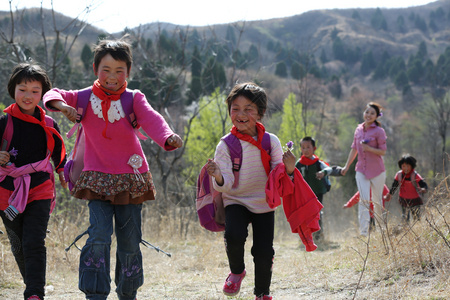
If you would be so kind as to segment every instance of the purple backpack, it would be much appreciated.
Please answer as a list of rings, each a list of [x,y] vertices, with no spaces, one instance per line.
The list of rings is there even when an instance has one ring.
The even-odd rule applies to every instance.
[[[218,214],[217,212],[225,208],[216,204],[222,196],[221,193],[213,189],[212,176],[208,176],[205,163],[201,170],[197,180],[196,199],[196,209],[201,226],[210,231],[217,232],[225,230],[225,219],[218,219],[225,214]],[[230,155],[233,165],[233,171],[235,179],[233,186],[234,189],[239,185],[239,172],[242,162],[242,147],[238,138],[232,134],[228,134],[223,139],[229,149]],[[266,132],[263,136],[261,144],[262,148],[270,154],[271,148],[270,135]]]
[[[66,135],[69,139],[74,133],[77,130],[76,140],[73,148],[68,157],[67,162],[64,168],[64,176],[71,192],[84,167],[84,154],[85,146],[84,132],[81,125],[81,121],[85,115],[92,91],[92,87],[88,87],[79,91],[78,94],[76,110],[77,110],[77,117],[75,125],[72,128]],[[139,131],[139,127],[133,109],[134,92],[128,89],[121,95],[120,101],[126,117],[132,126],[138,138],[144,140],[147,138]]]

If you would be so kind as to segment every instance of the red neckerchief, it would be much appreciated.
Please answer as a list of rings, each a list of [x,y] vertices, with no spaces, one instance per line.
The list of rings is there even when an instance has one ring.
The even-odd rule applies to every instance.
[[[36,107],[39,109],[40,115],[40,120],[39,120],[31,115],[26,114],[21,111],[18,105],[15,103],[4,109],[4,112],[9,114],[14,117],[29,123],[35,124],[39,124],[45,131],[47,138],[47,148],[50,152],[50,154],[53,153],[55,142],[53,135],[54,133],[61,140],[62,144],[61,156],[61,160],[58,165],[61,163],[65,156],[66,151],[64,143],[62,138],[58,131],[55,128],[47,126],[45,120],[45,111],[39,106]]]
[[[302,164],[307,166],[312,165],[318,161],[319,159],[320,158],[315,155],[314,154],[312,159],[307,157],[303,155],[302,155],[299,161]]]
[[[261,160],[262,162],[267,175],[269,175],[270,171],[271,171],[270,166],[270,164],[271,156],[262,148],[261,143],[263,136],[265,132],[265,127],[260,122],[256,122],[257,136],[257,140],[256,140],[251,136],[247,134],[241,134],[234,125],[230,131],[231,131],[231,133],[241,140],[246,141],[250,143],[260,149],[261,155]]]
[[[402,171],[403,175],[403,178],[410,178],[412,173],[414,172],[414,169],[410,169],[412,170],[407,174],[404,174],[406,173]]]
[[[106,134],[106,130],[109,122],[108,119],[108,112],[110,108],[111,104],[111,101],[115,101],[119,100],[122,93],[125,92],[127,86],[127,82],[125,81],[124,85],[118,90],[117,91],[113,91],[105,89],[100,83],[98,79],[94,82],[92,89],[92,92],[101,100],[102,114],[104,119],[106,123],[105,127],[102,133],[105,138],[107,138]]]

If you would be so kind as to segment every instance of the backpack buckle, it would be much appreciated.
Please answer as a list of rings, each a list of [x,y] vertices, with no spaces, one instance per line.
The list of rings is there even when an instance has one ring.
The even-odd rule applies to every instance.
[[[233,171],[237,171],[236,172],[240,170],[241,165],[240,162],[240,158],[234,158],[233,162],[232,166],[233,164]]]

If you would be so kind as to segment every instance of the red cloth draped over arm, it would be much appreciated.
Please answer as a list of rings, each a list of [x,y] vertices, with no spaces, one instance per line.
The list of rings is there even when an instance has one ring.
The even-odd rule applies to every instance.
[[[303,178],[298,169],[294,169],[294,182],[286,173],[284,164],[280,163],[270,172],[266,187],[266,199],[270,207],[273,208],[281,204],[282,197],[284,211],[293,233],[298,233],[307,251],[314,251],[317,247],[314,243],[312,233],[320,230],[319,221],[320,215],[320,211],[323,207],[309,186]]]

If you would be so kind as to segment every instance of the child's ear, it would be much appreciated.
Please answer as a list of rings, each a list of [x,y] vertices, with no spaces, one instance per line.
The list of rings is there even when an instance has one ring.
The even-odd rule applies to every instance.
[[[92,66],[93,66],[94,75],[97,76],[97,72],[96,69],[95,64],[94,62]]]
[[[314,147],[314,152],[317,148],[318,147]]]

